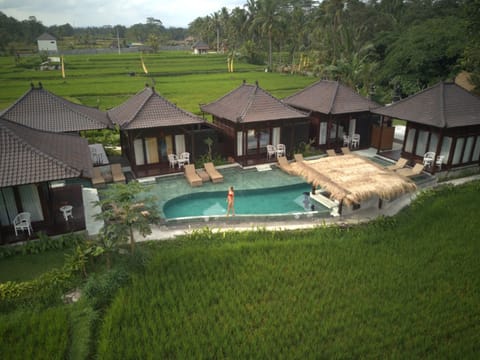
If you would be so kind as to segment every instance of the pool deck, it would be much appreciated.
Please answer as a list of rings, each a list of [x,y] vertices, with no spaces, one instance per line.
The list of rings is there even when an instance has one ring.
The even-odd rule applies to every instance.
[[[297,218],[294,216],[287,220],[283,219],[268,219],[259,217],[258,221],[251,217],[242,220],[242,216],[228,217],[219,216],[214,219],[208,219],[187,223],[172,223],[152,226],[152,233],[145,237],[135,232],[135,238],[137,242],[159,240],[170,240],[180,236],[188,234],[200,229],[208,228],[213,232],[240,231],[248,231],[259,229],[273,231],[278,231],[302,229],[312,229],[318,227],[336,225],[349,226],[364,223],[375,219],[381,216],[393,216],[410,204],[425,187],[420,187],[415,193],[407,194],[388,204],[381,209],[373,208],[361,209],[348,215],[343,215],[336,217],[312,217],[304,216]],[[471,181],[480,179],[480,175],[477,175],[441,183],[444,184],[459,185]],[[356,151],[357,154],[368,157],[373,157],[377,154],[375,149],[366,149],[368,150]],[[96,230],[100,227],[90,224],[89,226],[89,221],[95,221],[92,219],[86,219],[87,225]],[[437,186],[436,182],[426,187]],[[95,235],[95,233],[91,233],[88,235]]]

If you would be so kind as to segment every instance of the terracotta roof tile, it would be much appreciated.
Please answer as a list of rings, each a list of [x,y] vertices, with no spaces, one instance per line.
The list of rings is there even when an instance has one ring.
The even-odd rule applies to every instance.
[[[464,89],[457,84],[441,82],[440,83],[390,105],[375,110],[372,112],[379,114],[441,128],[449,128],[476,125],[480,125],[480,98]]]
[[[35,129],[53,132],[76,132],[84,130],[103,129],[110,127],[111,124],[105,112],[86,106],[73,103],[53,94],[41,87],[35,88],[33,87],[28,91],[13,104],[2,112],[0,116],[6,119]]]
[[[342,84],[337,81],[333,81],[321,80],[290,96],[282,100],[286,103],[300,109],[317,112],[325,114],[343,114],[369,111],[380,106],[380,105],[362,96],[349,87]]]
[[[123,129],[127,130],[171,126],[177,126],[193,124],[200,124],[204,122],[201,118],[176,106],[155,92],[155,90],[149,87],[147,87],[129,99],[122,104],[108,111],[108,115],[112,122],[118,124]]]
[[[255,122],[273,120],[306,118],[307,114],[293,108],[277,99],[257,85],[244,84],[240,86],[214,102],[201,106],[201,110],[212,115],[238,123]]]
[[[0,187],[11,186],[79,177],[91,178],[92,170],[92,164],[87,140],[75,135],[46,132],[33,129],[0,118]]]

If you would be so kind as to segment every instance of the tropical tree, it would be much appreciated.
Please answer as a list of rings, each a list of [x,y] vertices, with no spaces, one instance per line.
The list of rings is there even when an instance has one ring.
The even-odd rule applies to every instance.
[[[97,219],[105,221],[102,231],[103,242],[105,242],[105,237],[111,240],[106,244],[110,247],[115,245],[129,241],[132,254],[135,250],[135,245],[134,230],[137,230],[143,237],[152,233],[151,225],[160,222],[159,211],[155,203],[155,198],[149,192],[150,189],[135,181],[126,184],[118,183],[110,186],[102,192],[101,200],[96,203],[103,210],[97,215]]]

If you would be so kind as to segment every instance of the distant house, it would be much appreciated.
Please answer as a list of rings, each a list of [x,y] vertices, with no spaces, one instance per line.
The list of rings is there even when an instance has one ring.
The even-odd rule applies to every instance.
[[[192,47],[194,55],[195,54],[207,54],[210,49],[209,45],[206,43],[202,41],[197,41]]]
[[[217,136],[213,130],[205,126],[204,120],[197,116],[178,107],[161,96],[152,87],[147,87],[120,105],[108,111],[108,115],[112,122],[120,126],[122,154],[129,160],[132,170],[137,177],[152,176],[170,172],[181,171],[178,167],[170,167],[168,155],[189,152],[191,156],[190,162],[194,162],[198,158],[206,153],[207,146],[204,142],[204,138]]]
[[[291,155],[299,143],[308,142],[309,122],[307,114],[293,108],[274,97],[256,84],[248,84],[244,82],[242,85],[214,102],[201,106],[201,111],[212,115],[212,125],[221,135],[221,142],[223,146],[223,153],[244,165],[268,162],[267,145],[275,145],[282,144],[286,145],[287,154]]]
[[[402,151],[402,156],[417,162],[421,162],[426,152],[433,152],[438,156],[443,156],[442,169],[448,169],[470,165],[480,165],[480,98],[454,83],[441,82],[433,86],[392,104],[372,111],[378,114],[407,121],[406,130]],[[435,166],[429,170],[435,171]]]
[[[0,117],[0,243],[10,242],[9,237],[14,236],[12,221],[19,212],[30,212],[34,232],[42,231],[48,234],[68,232],[85,228],[81,185],[82,181],[88,182],[92,175],[92,164],[87,140],[77,135],[55,133],[36,130],[4,119]],[[59,207],[66,204],[73,206],[73,218],[68,224],[63,217]]]
[[[57,43],[57,41],[55,37],[45,32],[37,38],[38,51],[41,52],[58,52]]]
[[[0,116],[5,119],[34,129],[60,133],[77,133],[84,130],[91,130],[111,128],[112,126],[105,112],[83,105],[73,103],[46,90],[40,83],[37,88],[31,83],[31,88],[10,106],[1,112]]]
[[[310,113],[311,125],[310,138],[315,138],[315,144],[323,148],[340,148],[343,144],[343,135],[347,135],[360,134],[360,147],[369,147],[371,144],[371,133],[372,125],[375,121],[372,116],[369,110],[380,107],[380,105],[362,96],[349,87],[337,81],[321,80],[294,94],[284,99],[283,102],[296,108]]]

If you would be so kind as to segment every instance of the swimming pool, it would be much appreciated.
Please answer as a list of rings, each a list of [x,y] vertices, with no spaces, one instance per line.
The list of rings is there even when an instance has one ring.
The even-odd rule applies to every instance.
[[[316,211],[329,211],[321,205],[311,203],[308,194],[311,189],[311,185],[303,183],[259,189],[235,190],[235,211],[236,215],[266,215],[287,214]],[[220,216],[225,216],[226,212],[226,190],[220,191],[207,191],[184,195],[168,200],[163,207],[163,213],[167,219],[191,217]]]

